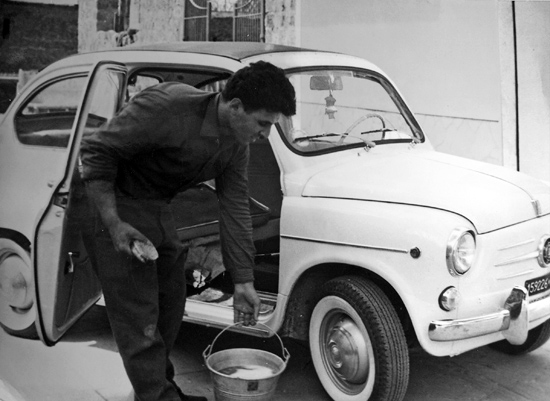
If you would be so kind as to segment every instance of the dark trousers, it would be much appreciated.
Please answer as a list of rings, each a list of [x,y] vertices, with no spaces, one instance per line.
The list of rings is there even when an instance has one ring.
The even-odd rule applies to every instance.
[[[133,200],[124,198],[117,200],[118,213],[122,220],[130,224],[147,237],[157,248],[160,257],[153,263],[142,264],[135,258],[115,252],[109,235],[102,225],[96,212],[94,232],[97,252],[96,271],[101,284],[111,328],[128,376],[134,389],[135,399],[140,401],[175,400],[180,399],[173,385],[174,367],[168,358],[177,336],[184,313],[186,290],[184,270],[185,253],[181,244],[178,240],[172,215],[168,205],[165,201]]]

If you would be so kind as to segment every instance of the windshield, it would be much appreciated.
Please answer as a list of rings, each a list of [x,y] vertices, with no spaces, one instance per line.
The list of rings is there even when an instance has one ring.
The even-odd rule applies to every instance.
[[[287,141],[296,151],[307,153],[323,153],[351,147],[401,142],[422,142],[423,138],[420,128],[391,85],[376,73],[363,71],[333,69],[335,70],[320,70],[292,73],[287,76],[296,89],[297,111],[295,117],[281,119],[280,126]]]

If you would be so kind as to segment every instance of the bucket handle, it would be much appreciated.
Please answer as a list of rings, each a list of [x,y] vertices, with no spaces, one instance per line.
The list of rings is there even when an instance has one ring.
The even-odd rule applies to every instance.
[[[205,360],[211,356],[213,348],[215,343],[222,334],[226,331],[236,326],[242,326],[242,322],[239,322],[225,327],[214,339],[211,344],[207,346],[207,347],[203,352],[203,357]],[[266,328],[277,337],[279,341],[281,346],[283,359],[286,365],[290,357],[289,351],[285,348],[281,338],[272,328],[260,322],[255,323],[260,324]]]

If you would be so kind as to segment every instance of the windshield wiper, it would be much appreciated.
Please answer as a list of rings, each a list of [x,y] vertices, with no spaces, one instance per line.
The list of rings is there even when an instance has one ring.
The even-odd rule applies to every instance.
[[[333,137],[335,136],[340,137],[344,135],[345,134],[329,133],[322,133],[324,134],[313,135],[295,138],[294,141],[295,143],[307,140],[325,137]]]
[[[367,151],[372,148],[376,146],[376,143],[357,136],[349,135],[346,133],[339,134],[335,133],[325,133],[321,134],[301,137],[294,139],[294,142],[301,142],[306,140],[317,139],[325,137],[339,137],[341,138],[337,145],[341,145],[345,138],[351,137],[359,140],[363,142]]]
[[[380,132],[384,134],[387,132],[397,131],[396,129],[386,128],[381,128],[373,130],[367,131],[366,131],[359,133],[362,135],[374,133],[380,133]]]

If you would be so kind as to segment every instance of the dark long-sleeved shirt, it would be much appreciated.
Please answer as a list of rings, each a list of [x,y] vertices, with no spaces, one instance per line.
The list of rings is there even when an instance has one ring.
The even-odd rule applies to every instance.
[[[231,273],[235,284],[253,281],[254,251],[248,196],[248,185],[247,172],[249,148],[240,144],[220,127],[217,115],[219,94],[201,91],[187,85],[176,83],[163,83],[140,92],[112,119],[94,133],[83,138],[81,153],[84,180],[106,180],[114,183],[116,196],[127,196],[139,199],[172,199],[177,193],[206,180],[215,179],[220,209],[220,234],[224,264]]]

